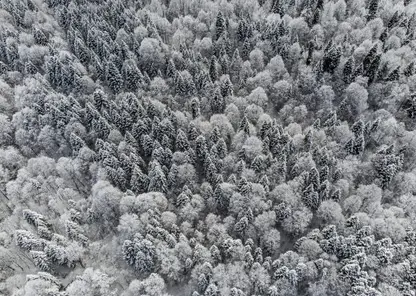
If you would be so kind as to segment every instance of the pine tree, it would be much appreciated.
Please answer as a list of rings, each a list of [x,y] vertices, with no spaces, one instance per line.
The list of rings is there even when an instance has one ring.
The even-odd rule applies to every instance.
[[[387,28],[390,30],[398,23],[401,18],[401,15],[399,15],[399,11],[395,11],[395,12],[392,17],[389,21],[387,25]]]
[[[25,250],[36,250],[41,249],[45,246],[43,241],[36,238],[31,232],[24,230],[17,230],[15,233],[16,241],[16,245]]]
[[[216,114],[218,113],[220,114],[224,112],[225,106],[225,102],[224,98],[221,94],[219,87],[216,87],[213,93],[210,101],[211,109],[212,113]]]
[[[411,62],[405,69],[404,71],[404,75],[407,77],[409,77],[413,75],[414,75],[415,71],[415,62]]]
[[[270,191],[270,182],[267,176],[268,175],[263,175],[259,181],[260,185],[261,184],[267,193],[268,192]]]
[[[221,51],[219,60],[219,64],[221,68],[221,74],[224,75],[228,74],[230,70],[230,60],[228,55],[225,51],[224,46],[223,49]]]
[[[37,67],[30,61],[29,61],[25,63],[25,73],[28,75],[32,74],[36,74],[38,71]],[[0,70],[0,73],[2,73],[5,71]]]
[[[106,77],[108,85],[112,92],[116,94],[120,92],[123,84],[123,78],[115,64],[112,62],[108,62],[107,67],[107,73]]]
[[[50,271],[51,269],[51,263],[49,259],[46,254],[42,251],[30,251],[30,255],[36,267],[43,271]]]
[[[307,51],[308,49],[306,61],[306,65],[310,65],[312,61],[313,54],[314,48],[314,44],[311,40],[309,43],[308,41]]]
[[[241,194],[246,195],[250,192],[251,188],[251,187],[246,178],[242,176],[238,184],[238,190]]]
[[[351,56],[347,61],[344,66],[343,73],[343,81],[347,84],[351,83],[352,79],[353,70],[355,67],[355,61],[353,56]]]
[[[138,165],[134,165],[132,172],[132,175],[130,181],[130,188],[137,194],[145,193],[148,188],[149,184],[149,180],[148,176],[143,173]]]
[[[240,20],[238,24],[237,33],[238,40],[241,42],[245,42],[243,41],[248,37],[249,25],[246,19],[245,20],[244,18]]]
[[[353,138],[352,138],[344,145],[344,149],[348,152],[347,153],[353,154],[354,152],[354,150],[355,142]]]
[[[203,162],[205,159],[208,152],[208,150],[205,137],[201,135],[197,137],[195,141],[196,143],[196,147],[195,145],[196,150],[196,154],[199,160],[199,161]]]
[[[203,273],[201,273],[198,278],[197,281],[197,286],[198,290],[200,293],[204,293],[206,290],[209,284],[209,282],[206,275]]]
[[[51,226],[52,225],[48,222],[47,221],[44,216],[28,209],[24,209],[26,210],[23,210],[23,216],[26,221],[30,224],[36,227],[36,228],[41,227],[47,227],[47,228]]]
[[[257,155],[254,159],[251,165],[252,169],[257,173],[260,173],[263,169],[263,158],[259,155]]]
[[[371,64],[369,69],[368,69],[367,73],[366,73],[369,78],[369,83],[371,83],[375,80],[378,69],[380,64],[381,58],[381,54],[378,54],[373,60]]]
[[[357,155],[363,152],[365,147],[365,142],[364,135],[362,132],[360,135],[356,136],[354,143],[353,152],[354,152],[353,154]]]
[[[230,73],[231,79],[234,83],[237,82],[239,77],[243,62],[243,61],[240,55],[238,48],[236,48],[233,54],[231,61],[230,69]]]
[[[36,44],[38,44],[43,46],[47,46],[48,44],[48,39],[44,32],[41,30],[37,28],[35,28],[34,31],[33,36]]]
[[[365,57],[363,61],[363,68],[366,73],[370,67],[373,61],[377,54],[378,48],[378,43],[377,43],[373,45],[373,46]]]
[[[250,134],[249,125],[249,123],[247,117],[244,115],[242,120],[241,121],[239,128],[239,131],[243,131],[248,135]]]
[[[234,226],[234,231],[240,234],[243,234],[244,236],[244,233],[247,228],[249,224],[249,222],[246,216],[243,216]]]
[[[155,161],[152,163],[152,167],[149,172],[149,180],[148,191],[151,192],[153,191],[158,192],[166,193],[167,191],[167,180],[165,174],[162,169],[159,163]]]
[[[193,97],[191,101],[191,106],[192,118],[195,119],[199,117],[200,115],[200,103],[198,99],[199,98]]]
[[[166,69],[166,76],[169,78],[174,78],[177,72],[177,71],[174,61],[171,59],[169,59],[168,62]]]
[[[384,44],[388,36],[388,29],[386,29],[388,28],[384,29],[382,33],[380,35],[379,40]]]
[[[216,146],[218,154],[218,157],[221,159],[225,158],[228,152],[227,151],[227,144],[226,144],[224,139],[222,137],[217,141]]]
[[[233,96],[233,84],[232,84],[228,75],[226,75],[224,79],[221,82],[220,88],[221,90],[221,94],[223,97],[232,96]]]
[[[154,148],[153,140],[150,136],[146,134],[141,137],[141,142],[143,151],[145,156],[147,157],[151,155]]]
[[[69,140],[72,150],[74,156],[78,155],[78,153],[82,147],[86,146],[85,142],[79,137],[73,133],[71,133],[70,136]]]
[[[356,138],[364,132],[364,123],[361,119],[357,121],[352,125],[351,130],[354,134]]]
[[[284,16],[283,3],[283,1],[281,0],[273,0],[271,9],[273,13],[278,14],[282,17]]]
[[[378,72],[376,77],[377,81],[381,81],[386,77],[387,77],[388,72],[389,68],[388,62],[384,63],[380,70]]]
[[[214,192],[214,199],[217,210],[221,212],[222,213],[226,213],[228,210],[230,202],[230,200],[227,194],[223,191],[221,186],[218,184],[215,189]]]
[[[221,11],[220,11],[217,16],[215,25],[216,29],[216,40],[218,40],[223,34],[226,30],[226,22],[223,15]]]
[[[338,65],[340,60],[341,55],[341,51],[339,47],[331,47],[324,55],[322,67],[324,72],[328,72],[332,74],[334,73],[334,71]]]
[[[88,64],[88,63],[90,59],[90,54],[89,50],[85,45],[83,41],[79,38],[76,38],[74,44],[74,52],[75,54],[78,58],[84,65]]]
[[[370,0],[368,8],[367,21],[367,22],[372,20],[372,19],[376,18],[379,5],[379,0]]]
[[[252,46],[248,37],[244,41],[241,54],[243,59],[246,60],[249,58],[249,55],[252,49]]]
[[[212,82],[215,82],[218,78],[219,75],[218,70],[218,63],[216,58],[215,55],[212,55],[210,63],[209,72],[210,77]]]
[[[188,139],[191,141],[195,141],[200,134],[200,133],[195,126],[196,125],[192,122],[189,124],[189,128],[187,134],[188,132]]]
[[[126,91],[130,91],[132,92],[136,91],[142,80],[142,74],[134,61],[129,60],[125,62],[122,68],[122,72],[124,81],[124,86]]]
[[[186,151],[189,149],[190,145],[185,133],[180,129],[179,128],[178,133],[176,139],[176,145],[175,143],[176,150],[181,151]]]
[[[207,157],[204,165],[205,175],[207,180],[210,184],[214,184],[216,177],[217,173],[217,169],[214,164],[210,158],[211,157]]]
[[[399,79],[400,73],[399,75],[400,67],[399,65],[397,68],[396,68],[391,72],[389,74],[386,78],[386,81],[395,81]]]

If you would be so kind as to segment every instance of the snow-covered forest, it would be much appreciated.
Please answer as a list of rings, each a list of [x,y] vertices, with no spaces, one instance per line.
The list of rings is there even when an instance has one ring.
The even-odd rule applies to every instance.
[[[11,296],[371,296],[415,296],[416,285],[416,0],[0,0],[0,295]]]

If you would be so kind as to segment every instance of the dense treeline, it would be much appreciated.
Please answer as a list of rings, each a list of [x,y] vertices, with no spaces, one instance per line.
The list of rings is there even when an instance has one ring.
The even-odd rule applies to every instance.
[[[102,0],[0,0],[0,294],[17,296],[168,295],[210,296],[345,295],[354,296],[415,295],[416,289],[416,140],[416,31],[416,2],[409,0],[249,0],[212,1],[202,0]]]

